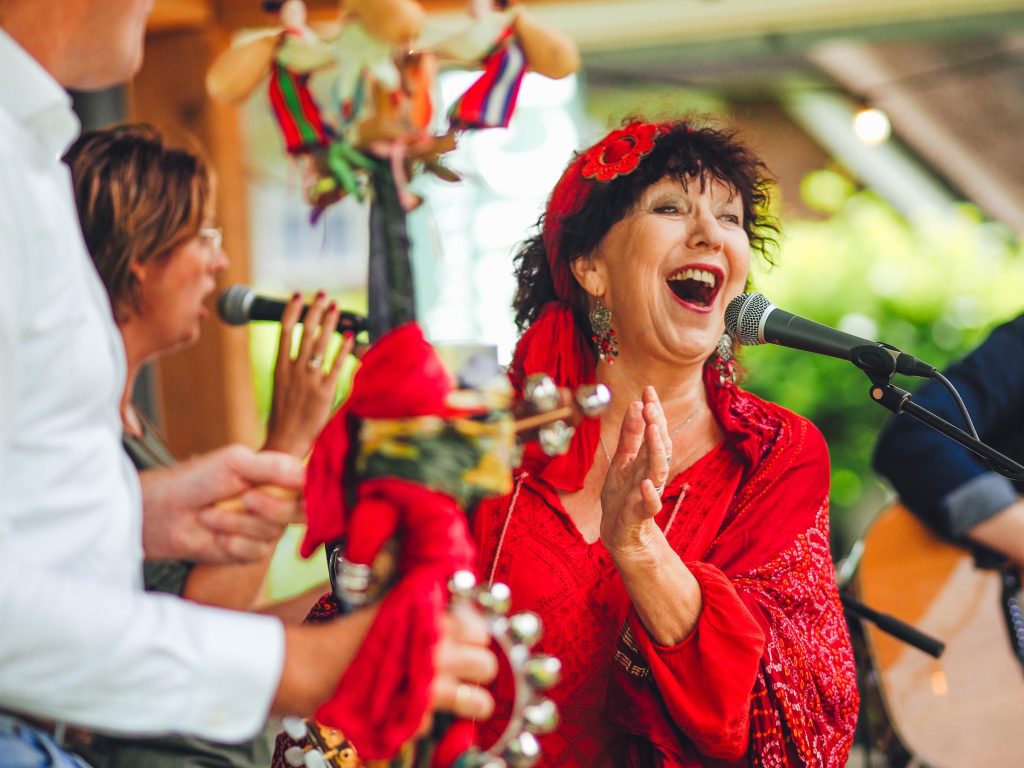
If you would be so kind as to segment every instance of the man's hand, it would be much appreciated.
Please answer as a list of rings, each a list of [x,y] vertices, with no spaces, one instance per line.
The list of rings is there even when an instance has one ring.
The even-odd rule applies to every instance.
[[[241,445],[231,445],[170,468],[147,470],[140,473],[143,498],[143,542],[146,560],[179,559],[210,563],[250,562],[269,558],[287,524],[302,521],[301,492],[304,482],[304,468],[298,459],[284,454],[266,451],[257,453]]]
[[[494,711],[494,701],[490,693],[480,686],[491,682],[498,673],[498,659],[489,647],[490,641],[486,622],[471,606],[456,605],[444,616],[441,635],[434,656],[436,674],[432,687],[432,707],[438,710],[449,711],[462,718],[476,720],[488,719]],[[429,716],[421,730],[427,732],[430,721]]]

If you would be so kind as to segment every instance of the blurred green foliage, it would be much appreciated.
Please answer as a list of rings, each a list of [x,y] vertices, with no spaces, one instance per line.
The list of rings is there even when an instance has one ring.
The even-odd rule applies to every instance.
[[[824,169],[807,175],[800,190],[808,207],[830,215],[824,221],[784,220],[781,250],[774,268],[754,264],[752,285],[782,309],[862,337],[883,340],[940,368],[978,343],[992,326],[1019,313],[1024,307],[1020,294],[1024,281],[1023,249],[1007,228],[986,221],[974,207],[962,203],[942,212],[923,212],[907,220],[871,191],[859,190],[840,170]],[[833,541],[837,555],[844,552],[886,500],[887,491],[869,468],[874,442],[889,412],[869,399],[869,379],[849,362],[772,345],[743,349],[740,361],[747,372],[744,386],[811,419],[825,435],[831,452]],[[916,380],[896,377],[894,384],[913,391]]]

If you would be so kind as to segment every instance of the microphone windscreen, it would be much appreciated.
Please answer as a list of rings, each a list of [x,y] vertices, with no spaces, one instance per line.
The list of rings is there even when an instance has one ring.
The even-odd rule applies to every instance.
[[[757,345],[764,342],[761,333],[762,321],[766,314],[775,308],[772,302],[759,293],[741,294],[733,299],[726,308],[725,317],[726,329],[731,336],[742,344],[747,345]]]
[[[217,302],[217,310],[222,320],[229,324],[236,325],[244,325],[250,321],[250,310],[255,294],[248,286],[241,284],[235,284],[223,291],[220,295]]]

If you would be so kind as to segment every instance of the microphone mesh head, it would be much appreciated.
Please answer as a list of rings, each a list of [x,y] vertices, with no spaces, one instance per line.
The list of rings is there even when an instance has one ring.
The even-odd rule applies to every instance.
[[[725,318],[726,328],[730,335],[744,345],[757,345],[765,342],[760,334],[760,328],[763,317],[775,307],[769,300],[759,293],[752,294],[742,294],[733,299],[726,308]]]
[[[248,286],[241,284],[235,284],[223,291],[220,295],[217,302],[217,310],[222,320],[228,324],[237,325],[245,324],[250,321],[249,312],[253,292]]]

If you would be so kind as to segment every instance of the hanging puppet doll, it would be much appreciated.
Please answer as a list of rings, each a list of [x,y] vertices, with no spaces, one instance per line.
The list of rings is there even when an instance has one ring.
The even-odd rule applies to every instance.
[[[470,25],[439,45],[439,53],[455,61],[478,62],[483,66],[484,72],[449,109],[449,119],[452,127],[461,130],[474,130],[497,127],[507,127],[513,113],[522,80],[528,68],[550,79],[561,79],[576,71],[580,63],[577,47],[571,39],[535,19],[517,3],[488,0],[469,0]]]
[[[455,147],[455,132],[509,125],[522,77],[528,68],[551,78],[565,77],[579,67],[579,55],[572,41],[533,18],[519,6],[482,0],[471,0],[466,24],[453,35],[424,34],[425,14],[416,0],[341,0],[339,22],[320,36],[307,24],[303,0],[267,1],[265,7],[279,10],[281,26],[242,38],[216,59],[207,76],[207,89],[214,97],[237,103],[245,98],[267,77],[268,96],[286,148],[299,167],[304,194],[312,207],[314,221],[324,208],[348,193],[361,197],[375,160],[390,168],[403,210],[414,208],[420,201],[407,188],[414,167],[420,166],[449,181],[458,178],[438,161],[439,156]],[[469,67],[482,66],[485,71],[449,111],[449,125],[441,126],[436,108],[436,74],[440,61]],[[332,109],[326,114],[312,97],[310,78],[329,69],[334,80]]]
[[[308,24],[304,0],[266,1],[264,9],[279,11],[280,27],[259,31],[243,38],[216,59],[207,74],[207,91],[216,98],[233,103],[244,101],[264,79],[267,83],[267,98],[281,135],[285,150],[298,168],[303,193],[313,212],[311,217],[314,222],[325,208],[350,193],[362,198],[363,186],[356,169],[370,169],[370,160],[361,155],[343,140],[337,128],[327,118],[311,92],[310,81],[315,73],[336,67],[337,61],[334,45],[322,39]]]

